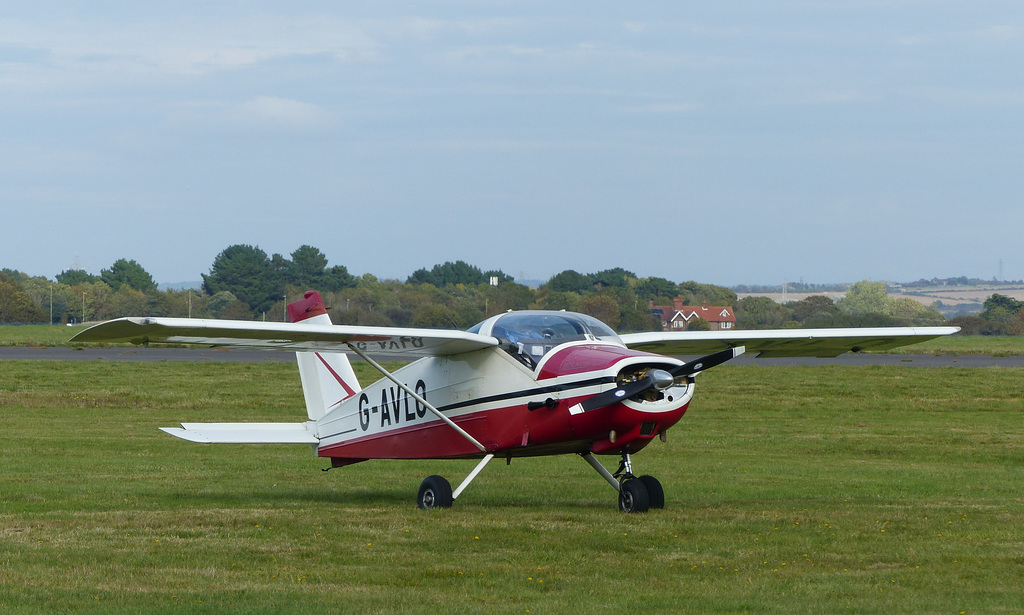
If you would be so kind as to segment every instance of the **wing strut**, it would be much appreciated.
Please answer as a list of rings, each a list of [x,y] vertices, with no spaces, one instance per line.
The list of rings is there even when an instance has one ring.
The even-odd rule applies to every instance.
[[[391,381],[408,394],[416,401],[424,405],[431,413],[444,422],[476,447],[483,453],[488,453],[486,447],[457,425],[449,418],[442,413],[425,399],[409,387],[394,376],[386,369],[352,344],[346,344],[352,351],[379,371],[383,376]]]

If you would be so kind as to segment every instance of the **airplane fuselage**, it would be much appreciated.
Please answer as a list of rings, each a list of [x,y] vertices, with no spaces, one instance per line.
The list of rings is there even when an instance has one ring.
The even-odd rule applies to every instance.
[[[627,400],[589,412],[578,411],[577,403],[614,386],[621,371],[651,366],[669,368],[683,364],[680,360],[626,349],[617,344],[599,341],[566,342],[550,351],[532,368],[501,348],[489,348],[447,357],[427,357],[395,371],[392,375],[485,445],[487,452],[504,456],[526,456],[574,452],[635,452],[682,417],[692,396],[692,383],[669,387],[654,401]],[[318,455],[337,459],[337,465],[368,458],[417,458],[478,457],[485,454],[426,410],[426,406],[390,379],[382,379],[338,404],[317,422]]]

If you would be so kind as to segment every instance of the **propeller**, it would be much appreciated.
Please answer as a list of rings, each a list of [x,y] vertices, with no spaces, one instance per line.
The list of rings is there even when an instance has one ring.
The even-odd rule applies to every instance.
[[[702,371],[721,364],[738,356],[744,352],[745,348],[741,346],[704,356],[671,370],[653,369],[649,370],[645,378],[621,384],[615,388],[593,396],[579,404],[583,412],[594,410],[634,397],[650,389],[662,390],[671,386],[679,378],[688,378]]]

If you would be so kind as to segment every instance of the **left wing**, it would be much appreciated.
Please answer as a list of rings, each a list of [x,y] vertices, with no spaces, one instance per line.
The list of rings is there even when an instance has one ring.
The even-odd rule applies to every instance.
[[[192,344],[300,351],[322,351],[341,352],[349,350],[349,344],[368,353],[429,355],[438,356],[452,355],[498,345],[496,338],[461,331],[405,328],[260,322],[225,320],[169,318],[121,318],[93,326],[75,335],[71,340],[75,342],[128,342],[137,344],[160,343]]]
[[[698,355],[741,346],[760,357],[834,357],[849,351],[857,352],[862,351],[887,350],[959,332],[960,327],[882,327],[878,328],[863,328],[697,331],[637,333],[619,335],[628,348],[670,355]]]

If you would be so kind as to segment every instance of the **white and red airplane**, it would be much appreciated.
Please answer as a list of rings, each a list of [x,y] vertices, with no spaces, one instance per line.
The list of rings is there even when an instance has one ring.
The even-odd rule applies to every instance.
[[[798,356],[834,357],[848,351],[889,349],[957,332],[957,327],[772,330],[632,333],[620,335],[591,316],[561,311],[521,311],[495,315],[466,331],[333,325],[317,292],[309,291],[303,299],[288,306],[291,323],[165,318],[123,318],[98,324],[76,335],[72,341],[195,344],[295,351],[309,420],[295,423],[183,423],[181,428],[162,428],[171,435],[200,443],[304,443],[339,467],[371,459],[475,458],[482,460],[454,490],[443,476],[426,477],[416,497],[420,508],[449,507],[491,459],[578,453],[617,490],[620,510],[638,512],[664,507],[664,492],[657,478],[633,475],[631,456],[681,420],[694,394],[694,375],[749,350],[765,357]],[[361,388],[347,358],[350,351],[381,372],[383,379]],[[413,355],[422,357],[391,373],[370,356]],[[594,455],[620,455],[618,470],[610,473]],[[708,354],[689,363],[670,355]]]

